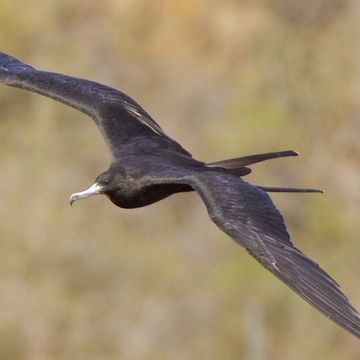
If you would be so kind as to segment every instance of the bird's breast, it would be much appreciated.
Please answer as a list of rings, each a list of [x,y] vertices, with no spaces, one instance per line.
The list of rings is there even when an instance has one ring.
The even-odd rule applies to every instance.
[[[114,192],[109,194],[109,197],[112,202],[119,207],[128,209],[131,208],[137,208],[146,206],[161,200],[173,194],[180,192],[184,192],[193,191],[193,190],[190,186],[181,184],[156,184],[143,187],[137,187],[137,184],[128,184],[120,189]]]

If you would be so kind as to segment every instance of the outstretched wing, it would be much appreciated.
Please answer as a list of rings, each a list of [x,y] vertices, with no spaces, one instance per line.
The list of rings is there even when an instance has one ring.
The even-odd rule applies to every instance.
[[[197,175],[192,185],[206,204],[210,218],[216,225],[246,249],[253,257],[305,300],[325,315],[360,339],[360,318],[358,313],[341,291],[338,284],[323,270],[313,261],[307,257],[299,250],[294,247],[286,230],[283,218],[272,202],[269,196],[262,190],[234,176],[215,172],[208,172]]]
[[[144,136],[148,145],[159,146],[173,149],[183,154],[191,155],[186,151],[176,141],[167,136],[161,128],[142,107],[127,95],[117,90],[95,82],[54,73],[39,71],[6,54],[0,52],[0,81],[7,85],[20,88],[46,96],[72,107],[90,116],[98,126],[104,137],[114,158],[119,156],[122,144],[136,137]]]

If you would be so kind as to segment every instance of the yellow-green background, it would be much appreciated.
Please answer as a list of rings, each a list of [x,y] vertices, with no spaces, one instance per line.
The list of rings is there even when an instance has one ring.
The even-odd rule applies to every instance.
[[[103,197],[80,201],[72,209],[68,203],[68,194],[88,187],[99,173],[107,168],[109,160],[104,143],[93,123],[82,114],[40,96],[0,86],[0,359],[250,359],[360,359],[360,344],[356,339],[319,314],[268,273],[209,221],[204,206],[195,194],[177,195],[150,207],[134,210],[120,210]],[[259,152],[294,149],[301,153],[301,157],[273,161],[253,166],[254,174],[247,178],[256,184],[319,187],[326,190],[325,195],[273,195],[274,200],[284,215],[295,244],[318,262],[338,281],[355,306],[360,308],[360,33],[360,3],[354,0],[165,1],[122,0],[94,1],[40,1],[0,0],[0,51],[9,53],[38,68],[88,78],[117,87],[139,101],[171,136],[179,141],[199,159],[209,161]]]

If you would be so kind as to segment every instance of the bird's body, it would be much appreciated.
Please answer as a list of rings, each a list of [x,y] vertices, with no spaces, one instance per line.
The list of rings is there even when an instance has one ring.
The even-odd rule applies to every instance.
[[[196,191],[206,205],[210,219],[221,229],[247,250],[255,259],[309,303],[321,312],[360,339],[360,319],[357,312],[332,278],[316,264],[295,247],[291,241],[283,219],[266,192],[319,192],[312,189],[273,188],[252,185],[241,179],[251,171],[247,165],[274,158],[298,155],[293,151],[287,151],[253,155],[206,164],[193,158],[180,144],[168,136],[143,108],[124,93],[98,83],[54,73],[39,71],[6,54],[0,53],[0,82],[44,95],[77,109],[90,116],[95,122],[104,137],[111,153],[111,164],[108,170],[98,176],[94,183],[89,189],[71,195],[70,202],[96,194],[104,194],[116,205],[123,208],[134,208],[148,205],[179,192]]]

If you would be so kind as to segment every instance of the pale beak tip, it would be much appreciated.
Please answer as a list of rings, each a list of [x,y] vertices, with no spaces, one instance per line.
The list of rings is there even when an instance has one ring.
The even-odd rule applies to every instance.
[[[73,196],[72,194],[69,199],[69,203],[71,207],[75,201],[74,197]]]
[[[101,186],[96,183],[94,183],[89,189],[79,192],[71,194],[69,201],[70,205],[72,206],[74,202],[80,199],[86,198],[90,196],[91,196],[102,193],[101,192]]]

